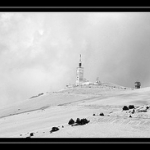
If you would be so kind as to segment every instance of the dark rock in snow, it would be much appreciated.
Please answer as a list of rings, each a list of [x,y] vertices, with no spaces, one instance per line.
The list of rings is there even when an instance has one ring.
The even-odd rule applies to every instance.
[[[35,133],[30,133],[30,136],[33,136],[34,134]]]
[[[135,112],[135,109],[133,109],[132,114],[136,113]]]
[[[39,93],[38,96],[45,94],[43,93]]]

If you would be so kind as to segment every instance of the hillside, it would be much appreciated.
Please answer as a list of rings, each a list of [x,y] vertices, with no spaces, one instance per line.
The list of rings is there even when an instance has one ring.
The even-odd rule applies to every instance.
[[[59,91],[47,93],[43,93],[38,95],[14,104],[4,108],[0,108],[0,137],[22,137],[24,138],[29,137],[29,133],[34,133],[34,137],[38,138],[39,137],[56,137],[54,138],[61,137],[149,137],[150,133],[149,127],[150,121],[150,113],[149,109],[150,101],[150,87],[138,89],[133,89],[113,84],[114,83],[104,83],[100,85],[91,85],[79,87],[66,88]],[[68,121],[72,118],[74,121],[78,118],[85,118],[89,120],[89,124],[74,126],[69,126]],[[127,106],[131,105],[135,105],[135,113],[132,113],[133,109],[123,111],[122,107],[126,105]],[[55,126],[59,128],[59,130],[53,133],[50,133],[51,128]],[[104,113],[104,116],[100,116],[100,113]]]

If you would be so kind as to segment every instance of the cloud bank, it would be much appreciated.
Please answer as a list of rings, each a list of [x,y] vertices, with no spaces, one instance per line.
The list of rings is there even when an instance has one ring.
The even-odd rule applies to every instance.
[[[149,58],[150,54],[150,12],[94,12],[47,12],[33,12],[1,13],[0,14],[0,104],[1,106],[20,101],[42,92],[47,92],[62,89],[66,84],[75,83],[76,69],[79,59],[79,55],[82,54],[82,61],[85,69],[84,76],[91,81],[95,81],[98,76],[101,81],[111,82],[125,86],[134,87],[134,82],[137,80],[141,81],[142,87],[150,86],[150,66],[149,68],[150,60]]]

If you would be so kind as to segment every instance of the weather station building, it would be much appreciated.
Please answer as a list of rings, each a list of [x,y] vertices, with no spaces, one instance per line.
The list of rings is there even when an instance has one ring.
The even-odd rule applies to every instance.
[[[84,77],[84,67],[82,67],[81,55],[80,53],[80,58],[79,65],[76,70],[76,86],[82,86],[95,85],[95,84],[98,85],[100,84],[100,81],[96,81],[94,84],[94,82],[90,82],[85,78]]]
[[[75,84],[70,84],[65,86],[68,88],[71,88],[80,86],[81,87],[87,87],[93,85],[100,85],[100,82],[98,78],[96,82],[91,82],[85,78],[84,77],[84,67],[82,67],[81,55],[80,53],[80,58],[78,67],[76,69],[76,80]]]

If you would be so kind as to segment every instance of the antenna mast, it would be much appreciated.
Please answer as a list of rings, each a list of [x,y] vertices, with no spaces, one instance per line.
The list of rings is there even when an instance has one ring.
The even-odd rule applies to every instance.
[[[81,55],[80,53],[80,59],[79,66],[80,68],[82,64],[81,61]]]

